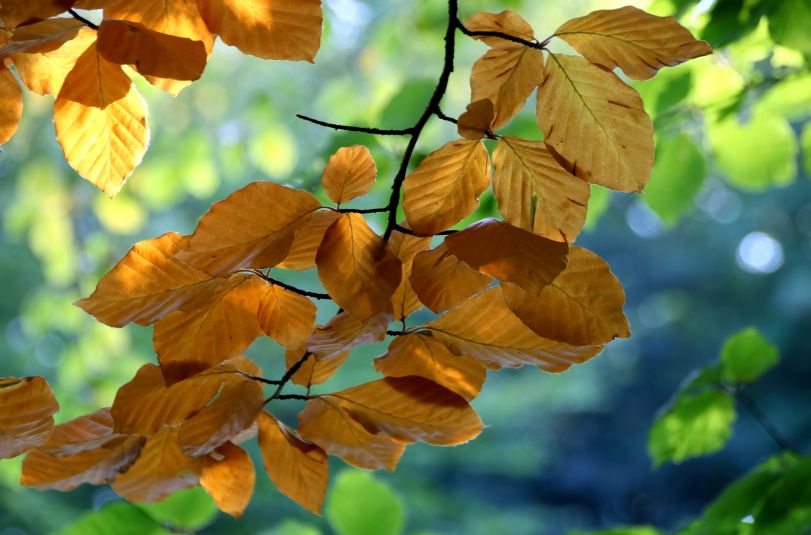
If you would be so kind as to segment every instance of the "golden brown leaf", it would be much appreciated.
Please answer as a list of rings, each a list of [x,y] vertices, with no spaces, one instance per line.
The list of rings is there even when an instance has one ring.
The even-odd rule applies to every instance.
[[[111,486],[114,491],[131,502],[146,503],[159,501],[177,491],[197,485],[200,461],[187,456],[181,451],[177,439],[178,430],[166,427],[148,438],[140,456],[128,470],[115,478]]]
[[[70,101],[89,107],[103,109],[126,98],[131,92],[132,82],[120,66],[105,59],[99,52],[98,41],[90,44],[77,60],[73,68],[65,78],[57,98],[57,106],[61,102]]]
[[[510,10],[505,10],[499,13],[491,13],[481,12],[473,15],[464,21],[464,26],[469,30],[475,32],[499,32],[529,41],[534,40],[534,32],[530,24],[514,11]],[[514,48],[521,45],[515,42],[494,36],[473,36],[474,39],[480,40],[489,46],[495,48]]]
[[[265,468],[271,480],[280,492],[311,512],[320,514],[321,509],[327,486],[329,472],[327,456],[321,448],[303,440],[284,424],[267,412],[262,412],[259,418],[259,443]]]
[[[375,184],[377,172],[376,165],[368,148],[360,145],[340,148],[329,160],[322,176],[321,181],[326,193],[331,200],[339,205],[360,196],[367,194]]]
[[[602,345],[575,346],[539,337],[510,310],[505,301],[501,287],[494,287],[479,294],[426,326],[436,338],[442,342],[453,352],[459,355],[467,355],[493,366],[519,367],[525,365],[537,366],[547,372],[563,372],[573,364],[582,363],[600,352]]]
[[[43,377],[36,376],[19,379],[11,377],[0,378],[0,459],[12,458],[41,445],[48,439],[54,427],[53,415],[59,408],[50,387]]]
[[[530,295],[513,285],[504,285],[503,292],[507,305],[524,323],[540,336],[574,345],[605,344],[618,337],[628,337],[630,333],[627,319],[623,312],[625,294],[621,284],[611,272],[607,264],[597,254],[577,246],[571,248],[567,268],[549,285],[545,287],[537,297]]]
[[[51,18],[15,29],[9,40],[0,47],[0,59],[15,53],[26,52],[31,53],[52,51],[59,47],[65,42],[74,38],[83,27],[82,23],[71,18]]]
[[[156,32],[189,39],[202,42],[209,54],[213,47],[215,37],[208,29],[200,14],[196,0],[112,0],[108,5],[104,6],[106,19],[112,19],[123,20],[138,23]]]
[[[41,95],[58,95],[67,76],[74,66],[79,58],[96,39],[96,35],[94,31],[88,28],[83,28],[71,39],[66,41],[53,50],[38,52],[27,51],[23,53],[15,53],[10,56],[20,77],[29,90]]]
[[[347,359],[351,351],[347,350],[326,358],[316,358],[316,356],[311,356],[305,360],[298,370],[291,378],[293,383],[308,387],[314,385],[323,383],[330,379]],[[285,360],[287,369],[289,369],[299,361],[304,355],[306,350],[302,348],[296,349],[288,349],[285,353]]]
[[[220,283],[220,287],[204,300],[195,299],[196,307],[178,310],[158,321],[153,329],[153,344],[165,378],[169,384],[203,371],[240,354],[251,345],[255,339],[263,334],[257,315],[260,302],[266,292],[267,284],[254,275],[236,274]]]
[[[588,183],[563,169],[542,141],[530,141],[504,135],[499,141],[493,154],[494,175],[493,180],[493,190],[499,204],[499,211],[510,224],[555,241],[573,242],[585,222],[590,189]]]
[[[653,163],[654,151],[652,122],[644,110],[641,98],[636,90],[626,84],[614,74],[579,57],[562,54],[550,54],[547,62],[544,82],[539,90],[537,104],[537,119],[547,145],[570,172],[588,181],[621,191],[641,191],[648,179]]]
[[[180,260],[211,275],[222,276],[240,269],[273,267],[284,259],[289,252],[295,231],[320,204],[314,196],[306,191],[296,190],[270,182],[254,182],[230,195],[225,199],[213,204],[209,210],[201,219],[185,250],[177,254]]]
[[[91,414],[80,417],[55,427],[51,436],[43,446],[28,453],[23,464],[21,484],[43,490],[70,490],[84,483],[100,485],[111,482],[115,476],[127,469],[139,456],[146,439],[143,437],[118,434],[114,432],[112,418],[108,407]]]
[[[510,48],[496,48],[489,51],[474,63],[470,79],[471,91],[471,101],[487,99],[492,102],[495,112],[492,129],[498,129],[507,124],[522,107],[527,99],[543,79],[544,61],[540,50],[518,45]]]
[[[319,396],[309,401],[299,416],[299,433],[322,448],[329,454],[339,456],[347,462],[361,468],[393,470],[402,452],[402,444],[420,441],[435,445],[455,445],[469,441],[479,434],[483,426],[478,416],[462,397],[424,378],[413,377],[387,378],[367,383],[336,393]]]
[[[317,309],[311,300],[304,296],[295,293],[275,284],[267,285],[258,305],[258,320],[263,332],[285,347],[298,347],[304,344],[314,329]]]
[[[566,265],[566,258],[569,248],[567,244],[553,241],[513,226],[507,223],[491,219],[484,219],[461,231],[448,236],[444,242],[448,252],[482,273],[502,281],[513,282],[535,296],[562,272]]]
[[[401,280],[401,262],[392,252],[388,244],[370,228],[361,214],[353,213],[343,213],[327,230],[316,257],[319,278],[329,294],[337,304],[359,320],[364,321],[391,307],[391,299]]]
[[[13,135],[16,131],[22,114],[23,107],[22,92],[17,81],[12,73],[5,66],[0,65],[0,144],[7,142]]]
[[[318,248],[323,240],[324,234],[331,224],[341,215],[337,212],[332,210],[317,210],[304,217],[301,223],[297,226],[292,244],[286,257],[277,267],[294,270],[306,270],[316,266],[315,260]]]
[[[394,320],[401,320],[417,310],[423,306],[412,287],[409,279],[411,275],[413,258],[419,252],[430,246],[431,238],[414,236],[396,231],[392,235],[389,242],[394,253],[402,261],[402,275],[400,283],[392,298]]]
[[[306,345],[307,349],[315,354],[318,359],[323,360],[337,357],[338,355],[359,345],[375,343],[385,339],[387,327],[392,320],[392,312],[383,312],[364,321],[359,320],[347,312],[343,312],[334,316],[325,326],[317,328],[309,338]]]
[[[481,139],[491,131],[493,121],[495,117],[495,111],[492,102],[488,99],[481,99],[468,104],[464,113],[460,115],[457,121],[457,127],[459,135],[469,139],[476,140]]]
[[[98,45],[99,53],[110,62],[122,65],[133,65],[138,72],[146,76],[153,76],[178,80],[196,80],[201,76],[207,61],[207,52],[203,42],[161,33],[134,22],[107,19],[103,21],[98,30]]]
[[[291,60],[304,60],[312,62],[320,46],[322,19],[321,0],[198,0],[199,9],[210,30],[219,35],[224,43],[235,46],[245,53],[266,59]]]
[[[411,229],[418,234],[432,235],[448,228],[467,216],[475,210],[479,202],[479,196],[490,184],[490,163],[487,151],[480,141],[460,139],[449,143],[428,155],[411,174],[406,177],[403,188],[403,209]]]
[[[114,327],[121,327],[132,322],[142,325],[149,325],[168,315],[196,297],[206,296],[222,282],[212,281],[210,276],[176,260],[175,255],[187,245],[189,237],[170,232],[158,237],[137,243],[99,282],[92,295],[75,303],[101,322]]]
[[[10,1],[6,0],[0,4],[0,25],[10,30],[20,25],[48,18],[61,13],[70,8],[74,1],[70,0],[22,0]]]
[[[487,287],[492,281],[491,277],[477,271],[455,256],[448,253],[447,247],[445,242],[434,249],[418,253],[413,259],[410,283],[421,303],[437,314],[458,304],[479,291]]]
[[[237,445],[227,442],[210,455],[201,459],[200,484],[213,499],[220,510],[236,518],[240,518],[249,504],[254,491],[256,475],[253,463],[248,453]]]
[[[674,66],[694,58],[709,54],[713,51],[706,42],[695,39],[689,31],[678,23],[675,18],[655,16],[632,6],[626,6],[618,9],[601,10],[567,21],[556,30],[555,34],[592,62],[608,69],[619,67],[632,79],[645,80],[653,77],[662,66]]]
[[[408,334],[396,338],[390,345],[386,354],[374,360],[375,369],[387,377],[399,377],[416,376],[423,377],[452,391],[468,400],[475,398],[479,393],[486,378],[486,367],[481,362],[470,357],[455,355],[442,342],[425,334]]]

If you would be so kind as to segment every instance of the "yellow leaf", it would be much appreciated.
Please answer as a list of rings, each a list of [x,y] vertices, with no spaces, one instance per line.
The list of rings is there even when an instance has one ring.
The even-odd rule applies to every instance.
[[[124,99],[131,93],[132,82],[120,66],[105,59],[99,52],[98,41],[90,44],[77,60],[73,68],[65,78],[57,98],[57,105],[61,102],[71,101],[89,107],[104,109],[111,105]]]
[[[122,65],[133,65],[138,72],[144,75],[181,80],[196,80],[201,76],[207,61],[207,52],[203,42],[156,32],[138,23],[118,20],[104,20],[98,30],[98,43],[99,53],[110,62]]]
[[[29,452],[23,463],[21,482],[24,486],[34,487],[40,490],[55,490],[68,491],[84,483],[99,485],[111,482],[118,474],[130,466],[139,456],[146,439],[142,437],[118,434],[114,432],[112,418],[108,407],[94,413],[80,417],[55,427],[52,435],[42,447]]]
[[[322,184],[326,193],[331,200],[339,205],[369,192],[376,182],[377,168],[369,149],[364,146],[356,145],[354,146],[340,148],[329,160],[321,178]]]
[[[573,242],[585,222],[590,189],[589,184],[563,169],[546,147],[542,141],[530,141],[504,135],[499,141],[493,154],[494,173],[493,180],[493,190],[499,204],[499,211],[510,224],[555,241]]]
[[[418,234],[432,235],[448,228],[467,216],[475,210],[479,202],[479,196],[490,184],[490,162],[486,149],[481,142],[473,140],[456,140],[429,154],[405,180],[403,192],[404,197],[403,208],[411,229]]]
[[[30,53],[51,51],[57,49],[65,42],[74,38],[83,27],[82,23],[71,18],[52,18],[21,27],[14,30],[9,39],[0,49],[0,59],[15,53],[26,52]]]
[[[61,13],[67,10],[74,2],[70,0],[14,0],[10,1],[6,0],[0,6],[0,25],[10,30],[20,25],[44,19]]]
[[[53,415],[59,408],[50,387],[43,377],[36,376],[19,379],[11,377],[0,378],[0,459],[12,458],[41,445],[48,439],[54,427]]]
[[[254,275],[238,274],[221,282],[219,287],[204,300],[199,298],[195,300],[196,308],[187,307],[174,312],[155,323],[153,334],[153,344],[167,383],[172,383],[205,370],[242,353],[255,339],[263,334],[257,315],[260,301],[265,293],[267,284]]]
[[[227,442],[207,457],[202,458],[199,483],[213,499],[219,508],[224,512],[236,518],[240,518],[249,504],[254,491],[256,475],[253,463],[248,453],[237,445]]]
[[[274,284],[267,285],[258,306],[258,320],[263,332],[285,347],[298,347],[304,344],[314,329],[315,325],[317,308],[310,299]]]
[[[437,314],[458,304],[479,291],[487,287],[491,283],[492,278],[475,270],[455,256],[448,253],[447,247],[445,242],[434,249],[418,253],[413,259],[410,283],[421,303]]]
[[[321,0],[198,0],[199,9],[210,30],[219,35],[224,43],[238,47],[244,53],[267,59],[290,60],[304,60],[312,62],[320,46],[322,19]]]
[[[595,11],[585,16],[572,19],[560,26],[554,33],[591,61],[610,70],[619,66],[631,79],[644,80],[652,78],[661,67],[674,66],[694,58],[709,54],[713,51],[706,42],[695,39],[689,31],[678,23],[675,18],[655,16],[632,6],[627,6],[617,9]]]
[[[487,99],[492,102],[495,112],[492,129],[498,129],[507,124],[510,120],[523,106],[526,100],[543,79],[544,62],[540,50],[518,45],[511,48],[496,48],[489,51],[474,63],[470,79],[471,91],[471,101]]]
[[[22,114],[23,107],[22,92],[17,81],[12,73],[5,66],[0,66],[0,144],[7,142],[13,135],[16,131]]]
[[[316,266],[315,260],[318,248],[323,240],[324,234],[331,224],[341,215],[337,212],[332,210],[318,210],[304,217],[301,224],[297,226],[292,244],[286,257],[277,267],[294,270],[306,270]]]
[[[388,244],[370,228],[361,214],[353,213],[344,213],[329,227],[317,252],[316,261],[319,277],[324,287],[336,303],[359,320],[364,321],[391,307],[391,299],[400,282],[401,276],[401,263],[392,252]]]
[[[491,131],[495,115],[493,104],[489,99],[481,99],[468,104],[464,113],[460,115],[457,121],[457,127],[459,135],[469,139],[476,140],[481,139]]]
[[[374,316],[365,321],[360,320],[345,311],[334,316],[325,326],[317,328],[309,338],[306,345],[307,349],[315,354],[317,358],[323,360],[337,357],[338,355],[359,345],[375,343],[385,339],[387,327],[392,319],[392,313],[384,312]]]
[[[473,357],[490,366],[519,367],[525,365],[536,366],[547,372],[562,372],[574,364],[581,363],[598,354],[603,347],[599,345],[574,346],[540,337],[528,327],[510,310],[505,301],[501,287],[494,287],[479,294],[425,326],[431,333],[454,353]]]
[[[507,305],[522,321],[540,336],[574,345],[605,344],[618,337],[628,337],[630,333],[627,319],[623,312],[625,294],[621,284],[611,272],[607,264],[597,255],[583,248],[574,246],[570,250],[568,266],[552,283],[544,288],[537,297],[530,295],[513,285],[504,285],[503,292]]]
[[[464,21],[464,25],[468,30],[476,32],[500,32],[529,41],[534,41],[534,32],[530,24],[514,11],[510,10],[505,10],[499,13],[491,13],[481,12],[473,15]],[[502,38],[489,36],[473,36],[474,39],[480,40],[489,46],[495,48],[513,48],[524,45]]]
[[[546,77],[538,93],[537,108],[538,123],[544,134],[547,147],[563,162],[566,169],[585,180],[621,191],[641,191],[649,177],[654,158],[653,127],[636,90],[626,84],[614,74],[579,57],[562,54],[550,54],[546,64]]]
[[[526,231],[503,222],[492,219],[485,219],[447,237],[444,242],[448,252],[480,272],[502,281],[513,282],[535,296],[562,272],[566,265],[566,258],[569,248],[567,244],[553,241]]]
[[[309,214],[321,206],[316,198],[306,191],[296,190],[270,182],[254,182],[212,205],[208,212],[202,217],[186,249],[177,255],[180,260],[212,275],[223,276],[240,269],[273,267],[287,256],[297,227],[305,222]]]
[[[304,441],[285,425],[267,412],[262,412],[259,418],[259,443],[265,468],[271,480],[282,493],[306,509],[316,514],[320,513],[327,486],[329,472],[327,456],[322,449],[315,445]]]
[[[418,376],[423,377],[452,391],[468,400],[475,398],[479,393],[486,378],[486,367],[480,362],[470,357],[455,355],[442,342],[424,334],[408,334],[396,338],[390,345],[386,354],[374,360],[375,369],[386,377],[397,377]]]
[[[197,485],[200,461],[183,454],[177,440],[177,430],[166,427],[148,438],[140,456],[127,471],[117,476],[111,485],[112,489],[122,497],[132,502],[145,503],[160,501],[176,491]]]
[[[307,358],[296,373],[291,378],[292,382],[296,384],[309,387],[309,386],[323,383],[330,379],[347,359],[351,351],[347,350],[334,355],[332,355],[328,358],[318,358],[314,355]],[[285,350],[285,357],[286,367],[288,370],[300,360],[304,355],[306,350],[303,348]]]
[[[11,58],[20,77],[29,90],[41,95],[58,95],[67,76],[74,66],[79,58],[97,38],[94,31],[88,28],[83,28],[71,39],[64,42],[56,49],[37,53],[29,51],[12,54]]]
[[[189,237],[170,232],[158,237],[137,243],[99,282],[94,292],[87,298],[74,303],[106,325],[121,327],[132,322],[142,325],[149,325],[168,315],[196,297],[205,296],[221,282],[213,281],[210,276],[176,260],[175,255],[187,245]]]
[[[414,236],[396,231],[392,233],[389,243],[394,253],[402,262],[402,274],[400,283],[392,298],[394,320],[401,320],[423,306],[412,287],[409,280],[412,270],[413,259],[416,254],[430,246],[431,238]]]
[[[108,6],[104,6],[106,19],[112,19],[123,20],[138,23],[156,32],[203,42],[208,54],[213,47],[215,37],[208,29],[200,14],[196,0],[113,0]]]

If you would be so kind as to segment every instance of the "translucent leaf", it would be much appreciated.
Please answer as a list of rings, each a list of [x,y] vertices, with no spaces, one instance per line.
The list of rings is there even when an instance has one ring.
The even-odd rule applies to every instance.
[[[12,73],[6,67],[0,67],[0,144],[7,142],[13,135],[16,131],[22,114],[23,107],[22,92],[17,81]]]
[[[0,459],[12,458],[41,445],[48,439],[54,427],[54,420],[52,415],[58,411],[59,406],[48,383],[41,377],[36,376],[19,379],[12,377],[0,378]]]
[[[693,199],[702,186],[705,175],[705,161],[701,151],[686,135],[682,134],[676,137],[669,137],[658,144],[656,151],[656,159],[650,180],[642,196],[648,204],[666,224],[674,225],[683,212],[691,206]]]
[[[414,236],[395,231],[392,235],[389,242],[394,253],[402,261],[402,275],[400,284],[392,297],[394,320],[402,320],[423,306],[413,288],[410,281],[415,255],[430,246],[431,238]]]
[[[190,531],[198,531],[210,524],[217,516],[218,510],[216,505],[203,489],[197,487],[191,489],[179,491],[158,503],[142,504],[138,506],[153,518],[163,524],[167,524],[173,527]]]
[[[165,529],[139,507],[122,501],[117,501],[108,504],[98,511],[94,511],[83,515],[73,524],[60,532],[60,535],[108,535],[114,533],[118,535],[168,535],[172,532]]]
[[[0,9],[0,20],[6,29],[12,29],[20,25],[47,18],[61,13],[67,10],[74,3],[70,0],[31,0],[24,2],[4,2]]]
[[[331,527],[340,535],[400,535],[405,524],[404,508],[400,500],[388,485],[376,479],[370,474],[353,470],[344,470],[337,475],[329,496],[326,509],[326,515]]]
[[[504,33],[519,38],[530,41],[534,40],[534,32],[530,24],[514,11],[510,10],[505,10],[499,13],[489,13],[483,12],[477,13],[465,19],[464,26],[469,30],[475,32],[495,32]],[[473,36],[474,39],[480,40],[489,46],[495,48],[514,48],[522,45],[516,42],[497,37],[485,36]]]
[[[55,49],[38,52],[29,51],[12,54],[12,60],[21,79],[28,89],[40,95],[58,95],[66,78],[80,57],[96,39],[96,35],[94,31],[88,28],[83,28],[71,39],[67,40]]]
[[[804,0],[784,0],[780,2],[770,3],[768,18],[770,35],[777,44],[800,51],[807,55],[811,53],[811,36],[807,31],[811,23],[811,6]]]
[[[727,338],[721,351],[720,359],[723,367],[722,375],[724,380],[733,383],[748,383],[754,381],[775,365],[779,360],[777,348],[766,340],[756,328],[749,328]]]
[[[374,185],[377,173],[376,165],[368,148],[360,145],[340,148],[329,160],[321,178],[322,184],[327,194],[332,201],[338,204],[344,203],[369,192]]]

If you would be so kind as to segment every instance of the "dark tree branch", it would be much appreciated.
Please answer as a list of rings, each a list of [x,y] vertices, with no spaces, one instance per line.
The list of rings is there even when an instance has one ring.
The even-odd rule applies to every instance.
[[[72,8],[67,11],[72,17],[82,23],[86,26],[94,30],[97,30],[99,26],[81,15]]]
[[[286,385],[299,370],[312,354],[310,351],[306,351],[298,361],[291,366],[281,378],[277,387],[273,394],[265,400],[265,405],[275,399],[308,399],[306,396],[302,397],[294,397],[294,395],[282,395],[282,391]]]
[[[248,270],[246,271],[258,276],[267,282],[278,286],[303,296],[318,299],[325,300],[332,299],[329,294],[316,292],[307,291],[277,280],[258,270]]]
[[[272,380],[261,377],[256,376],[240,371],[236,372],[251,380],[263,383],[264,384],[275,385],[279,385],[280,381],[276,380]]]
[[[371,127],[365,127],[337,124],[323,121],[300,114],[297,114],[296,117],[315,124],[337,130],[367,133],[377,135],[388,135],[392,136],[409,135],[413,133],[413,128],[401,129],[383,129]]]
[[[495,31],[474,31],[470,30],[457,18],[455,22],[458,29],[464,34],[471,37],[496,37],[520,44],[527,47],[545,51],[546,46],[551,39],[550,37],[541,42],[534,40],[531,41],[514,36],[506,33]]]
[[[344,213],[358,213],[362,214],[371,213],[383,213],[388,211],[388,207],[382,207],[380,208],[360,209],[344,208],[340,208],[336,209],[337,212]]]
[[[418,234],[411,230],[396,223],[393,230],[412,236],[428,237],[431,236],[441,236],[450,235],[459,232],[456,230],[448,230],[442,231],[438,233],[430,235],[424,235]]]
[[[434,114],[440,119],[457,125],[458,121],[457,119],[447,115],[442,112],[442,111],[438,106]]]

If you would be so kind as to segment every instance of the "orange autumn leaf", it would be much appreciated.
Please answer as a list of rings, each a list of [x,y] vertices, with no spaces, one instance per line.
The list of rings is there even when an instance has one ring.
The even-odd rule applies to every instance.
[[[534,31],[529,23],[513,10],[505,10],[499,13],[491,13],[481,12],[468,17],[463,23],[466,28],[473,32],[495,32],[504,33],[531,42],[534,38]],[[500,37],[492,36],[473,36],[474,39],[480,40],[492,48],[512,48],[521,44]]]
[[[65,78],[57,98],[57,103],[70,101],[88,107],[98,108],[103,110],[109,106],[124,99],[130,92],[132,82],[120,65],[110,62],[100,54],[98,40],[91,43],[88,47],[77,59],[73,68]],[[55,121],[57,117],[55,109]]]
[[[317,308],[313,302],[306,297],[293,292],[275,284],[270,284],[265,287],[264,292],[259,302],[257,314],[259,325],[266,334],[280,344],[286,347],[298,347],[304,344],[314,329],[315,325]]]
[[[306,343],[306,348],[315,354],[318,359],[327,359],[334,358],[342,353],[360,345],[373,343],[382,341],[385,337],[388,324],[392,321],[392,315],[389,311],[378,314],[365,321],[361,321],[347,312],[343,312],[334,316],[326,325],[316,328]]]
[[[479,203],[479,197],[490,184],[490,161],[484,145],[479,141],[463,139],[450,142],[427,156],[412,173],[406,177],[403,186],[403,209],[410,227],[416,234],[431,235],[446,229],[460,221],[474,211]]]
[[[326,193],[331,200],[339,205],[369,192],[374,185],[377,173],[376,165],[368,148],[358,145],[340,148],[329,160],[323,173],[321,181]]]
[[[66,78],[80,57],[96,39],[95,31],[84,27],[72,38],[62,43],[56,49],[37,52],[27,50],[23,52],[14,53],[10,56],[21,79],[28,89],[40,95],[58,95]]]
[[[16,131],[22,114],[23,107],[22,92],[17,81],[14,76],[7,68],[0,66],[0,144],[7,142],[13,135]]]
[[[709,54],[713,51],[706,42],[695,39],[689,31],[678,23],[675,18],[655,16],[632,6],[616,9],[595,11],[587,15],[569,20],[558,28],[554,35],[561,38],[590,61],[609,70],[619,66],[631,79],[645,80],[654,76],[661,67],[674,66],[694,58]]]
[[[0,26],[9,29],[13,29],[20,25],[42,20],[64,12],[74,4],[74,0],[30,0],[18,1],[5,1],[0,4]]]
[[[196,0],[111,0],[104,7],[105,18],[128,21],[138,23],[155,32],[202,42],[207,52],[211,52],[214,42],[214,36],[208,29],[200,14]]]
[[[486,378],[487,367],[479,361],[467,356],[460,356],[453,353],[440,341],[424,334],[408,334],[396,338],[390,345],[386,354],[375,359],[375,369],[387,377],[399,377],[416,376],[423,377],[458,394],[469,401],[475,398],[481,390]]]
[[[276,267],[293,270],[306,270],[316,266],[316,254],[326,231],[335,220],[340,217],[340,213],[332,210],[317,210],[304,217],[295,231],[293,240],[285,259]]]
[[[350,349],[325,358],[321,358],[317,355],[310,356],[301,364],[299,369],[291,376],[291,381],[296,384],[308,387],[314,385],[323,383],[330,379],[347,359],[350,353]],[[285,353],[285,363],[288,370],[303,358],[306,350],[302,348],[296,349],[288,349]]]
[[[408,316],[423,306],[412,287],[409,279],[411,275],[413,259],[417,253],[424,250],[430,246],[431,238],[415,236],[396,231],[391,234],[390,243],[393,253],[402,261],[402,274],[400,283],[392,297],[392,302],[394,315],[393,319],[398,321]]]
[[[459,135],[469,139],[476,140],[481,139],[490,132],[495,116],[495,112],[493,104],[490,100],[486,99],[477,100],[467,105],[465,112],[460,115],[457,121],[457,127]]]
[[[319,278],[329,294],[337,304],[362,322],[391,307],[391,299],[400,282],[401,276],[401,262],[392,252],[390,247],[370,228],[361,214],[353,213],[343,213],[327,230],[316,257]]]
[[[319,515],[326,491],[329,472],[327,456],[321,448],[303,440],[292,430],[267,412],[262,412],[259,418],[259,442],[264,466],[271,480],[280,492],[311,512]]]
[[[249,504],[254,491],[256,475],[253,463],[249,454],[243,449],[228,441],[206,457],[201,458],[200,476],[199,481],[201,486],[212,498],[220,510],[236,518],[240,518]]]
[[[58,411],[59,406],[48,383],[41,376],[19,378],[12,377],[0,378],[0,459],[12,458],[41,445],[48,439],[54,427],[53,414]]]
[[[421,252],[414,256],[410,278],[410,284],[421,303],[436,313],[444,311],[460,303],[472,295],[485,288],[491,283],[492,278],[474,269],[458,258],[448,252],[446,242],[431,250]]]

